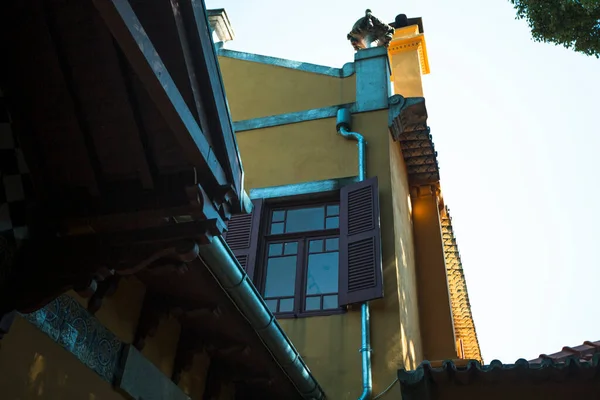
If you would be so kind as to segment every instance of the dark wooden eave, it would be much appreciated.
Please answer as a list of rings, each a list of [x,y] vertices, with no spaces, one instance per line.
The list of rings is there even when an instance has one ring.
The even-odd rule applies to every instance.
[[[212,356],[216,368],[243,387],[250,398],[292,398],[298,393],[260,339],[197,256],[197,245],[207,243],[213,235],[220,235],[232,213],[244,212],[243,173],[203,1],[190,0],[34,0],[30,2],[6,0],[0,18],[3,30],[0,86],[7,100],[14,129],[32,175],[35,195],[28,199],[30,237],[16,254],[10,269],[0,272],[0,317],[15,309],[24,312],[35,310],[71,288],[90,298],[89,311],[94,312],[101,306],[102,298],[113,293],[121,275],[135,275],[146,284],[148,293],[135,342],[142,347],[144,337],[151,334],[156,312],[176,313],[182,325],[176,372],[190,363],[186,355],[202,347]]]
[[[200,260],[189,264],[186,273],[173,273],[166,269],[146,270],[137,276],[147,285],[148,296],[154,301],[154,305],[149,307],[145,304],[145,312],[156,313],[169,313],[178,317],[182,327],[177,358],[174,367],[174,377],[190,366],[193,360],[185,357],[191,356],[204,349],[215,363],[219,365],[227,379],[244,386],[246,390],[252,391],[261,398],[295,398],[297,392],[289,380],[284,377],[280,368],[273,362],[272,357],[258,336],[230,301]],[[190,339],[185,339],[186,334]]]
[[[15,126],[18,131],[34,180],[36,192],[56,219],[74,225],[81,224],[81,219],[110,219],[126,212],[133,220],[137,214],[151,211],[160,216],[187,214],[195,207],[185,190],[198,184],[225,220],[231,212],[240,212],[243,188],[241,164],[228,112],[220,74],[204,9],[190,0],[169,2],[159,0],[128,2],[123,0],[66,2],[48,0],[25,4],[15,1],[5,2],[3,15],[10,16],[10,31],[4,37],[19,38],[5,41],[7,58],[2,86],[9,100]],[[171,3],[178,6],[178,13],[173,13]]]

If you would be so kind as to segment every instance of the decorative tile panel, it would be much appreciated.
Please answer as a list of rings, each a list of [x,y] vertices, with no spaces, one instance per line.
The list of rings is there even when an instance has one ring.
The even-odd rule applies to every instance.
[[[62,295],[41,309],[22,316],[75,356],[83,363],[97,373],[100,377],[109,382],[113,383],[117,370],[117,366],[123,347],[122,342],[74,299],[67,295]]]

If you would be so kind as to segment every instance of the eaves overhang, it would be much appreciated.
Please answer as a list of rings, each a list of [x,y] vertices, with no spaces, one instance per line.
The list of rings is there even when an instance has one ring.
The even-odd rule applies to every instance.
[[[399,142],[407,170],[410,185],[437,184],[440,179],[437,155],[427,122],[427,113],[424,97],[406,98],[399,95],[395,95],[390,98],[390,114],[388,122],[390,132],[395,141]]]

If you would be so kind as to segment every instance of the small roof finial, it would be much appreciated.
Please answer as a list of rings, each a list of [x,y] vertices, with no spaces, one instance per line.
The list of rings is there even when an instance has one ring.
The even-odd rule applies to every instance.
[[[365,16],[359,19],[354,25],[351,32],[347,35],[347,39],[349,40],[356,51],[366,48],[372,47],[383,46],[387,47],[392,39],[395,29],[372,15],[372,11],[370,9],[366,9]]]

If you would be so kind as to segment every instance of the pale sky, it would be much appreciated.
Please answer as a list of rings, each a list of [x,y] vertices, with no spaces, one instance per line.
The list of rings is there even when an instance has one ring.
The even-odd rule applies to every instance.
[[[486,364],[496,359],[509,364],[520,358],[531,359],[542,353],[557,353],[564,345],[575,346],[586,340],[600,340],[600,322],[596,310],[595,286],[600,280],[600,263],[596,253],[600,217],[595,206],[598,196],[597,150],[600,146],[600,61],[553,45],[532,42],[526,22],[515,20],[515,12],[508,0],[418,1],[342,1],[206,0],[208,8],[225,8],[237,37],[226,48],[336,67],[353,60],[353,51],[345,36],[367,7],[380,19],[390,22],[400,13],[423,18],[431,70],[423,79],[430,126],[438,156],[444,198],[450,209],[464,268],[479,341]]]

